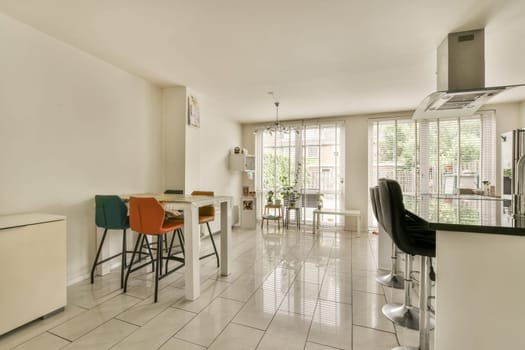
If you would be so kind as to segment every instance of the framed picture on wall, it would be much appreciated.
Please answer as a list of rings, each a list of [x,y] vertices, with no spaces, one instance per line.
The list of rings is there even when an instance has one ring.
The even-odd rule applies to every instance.
[[[195,127],[200,127],[200,112],[199,105],[198,101],[195,96],[189,94],[188,99],[188,125]]]

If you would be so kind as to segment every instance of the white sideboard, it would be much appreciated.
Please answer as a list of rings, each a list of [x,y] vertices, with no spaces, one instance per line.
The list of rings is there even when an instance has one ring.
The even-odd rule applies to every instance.
[[[0,335],[66,306],[66,217],[62,216],[45,214],[19,214],[0,216],[0,279],[2,286],[0,290]]]

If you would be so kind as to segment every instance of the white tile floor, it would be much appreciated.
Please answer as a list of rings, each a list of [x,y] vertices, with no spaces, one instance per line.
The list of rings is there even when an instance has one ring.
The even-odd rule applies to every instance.
[[[163,349],[214,349],[243,350],[254,349],[319,350],[323,349],[386,350],[398,345],[398,339],[405,345],[417,345],[417,333],[393,326],[381,313],[381,306],[388,301],[401,301],[402,292],[384,288],[375,282],[377,242],[376,236],[363,234],[360,238],[349,232],[324,229],[314,237],[308,225],[299,233],[291,225],[289,231],[279,232],[271,226],[269,231],[234,229],[232,236],[233,263],[230,276],[220,276],[213,257],[201,262],[202,290],[200,298],[192,303],[184,299],[183,269],[160,282],[160,298],[157,304],[153,303],[151,273],[138,271],[130,278],[128,294],[121,294],[119,271],[95,279],[93,286],[86,280],[68,288],[68,305],[64,311],[43,320],[38,320],[0,337],[0,349]],[[209,250],[210,242],[205,238],[202,243],[203,250]]]

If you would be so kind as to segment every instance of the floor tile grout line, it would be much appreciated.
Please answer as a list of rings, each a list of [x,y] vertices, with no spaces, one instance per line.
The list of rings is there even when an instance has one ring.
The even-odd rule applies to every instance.
[[[244,305],[239,308],[239,309],[231,319],[226,325],[213,340],[209,345],[204,348],[209,348],[217,339],[225,330],[232,322],[232,321],[239,313]],[[261,338],[262,340],[262,337]]]
[[[316,300],[316,304],[314,308],[314,313],[313,311],[312,319],[308,328],[307,335],[306,333],[305,343],[303,349],[303,350],[306,349],[306,346],[309,340],[310,332],[311,332],[311,328],[313,324],[317,309],[318,309],[319,304],[319,300],[321,292],[322,286],[323,288],[324,281],[326,277],[326,267],[325,270],[320,287],[318,293]],[[332,246],[331,249],[333,248]]]
[[[269,325],[273,322],[278,312],[284,311],[280,309],[295,284],[304,280],[301,271],[305,272],[305,263],[310,259],[316,259],[319,266],[316,267],[323,269],[323,275],[320,283],[314,282],[320,286],[315,299],[315,305],[306,336],[304,347],[307,345],[313,324],[313,317],[320,304],[326,301],[337,304],[353,305],[353,295],[350,303],[326,299],[321,297],[321,292],[330,270],[328,267],[330,263],[330,259],[340,259],[350,267],[348,274],[344,273],[350,280],[354,275],[354,267],[355,253],[354,248],[362,246],[358,237],[342,237],[340,232],[335,232],[331,237],[323,237],[331,242],[330,250],[328,254],[322,253],[325,251],[322,246],[315,246],[316,241],[310,237],[306,237],[308,232],[302,232],[293,233],[299,235],[301,251],[299,257],[300,265],[292,268],[293,265],[287,266],[282,265],[285,259],[283,254],[290,254],[282,251],[278,259],[274,260],[259,256],[263,250],[258,250],[254,248],[243,248],[251,245],[257,248],[260,242],[255,239],[247,238],[241,242],[243,247],[236,256],[241,257],[240,264],[244,261],[248,261],[250,256],[256,257],[263,271],[267,269],[261,266],[272,267],[264,275],[257,287],[252,291],[247,300],[239,300],[231,298],[227,296],[223,296],[224,290],[234,285],[243,275],[253,275],[252,269],[257,263],[252,264],[241,272],[237,271],[238,276],[233,280],[220,279],[213,271],[205,278],[213,283],[220,282],[227,286],[220,292],[216,295],[212,296],[209,302],[199,309],[197,313],[174,306],[172,304],[163,309],[159,314],[171,308],[177,309],[193,313],[193,317],[189,320],[174,334],[169,337],[166,341],[159,345],[159,348],[165,345],[170,339],[174,338],[179,339],[176,335],[192,320],[203,312],[212,303],[219,298],[239,303],[240,307],[230,320],[225,323],[225,325],[209,345],[213,344],[223,334],[227,327],[233,324],[259,331],[262,335],[256,346],[259,347],[262,340],[266,334],[270,334],[268,331],[270,326],[263,329],[242,324],[234,321],[235,317],[240,313],[249,300],[258,290],[263,288],[264,283],[272,273],[276,271],[279,267],[293,271],[294,275],[287,287],[284,291],[284,295],[272,316]],[[109,296],[109,298],[90,307],[86,307],[82,305],[72,304],[81,309],[80,313],[57,324],[52,326],[54,328],[58,327],[64,323],[90,310],[97,308],[105,302],[124,294],[121,292],[112,296],[117,290],[102,294],[97,300]],[[110,320],[114,319],[136,327],[143,327],[128,321],[119,319],[118,316],[127,311],[139,303],[144,301],[152,296],[150,295],[142,297],[130,294],[125,294],[129,297],[137,299],[137,303],[130,306],[116,315],[79,337],[80,338],[109,322]],[[397,328],[394,327],[394,333],[384,330],[355,324],[352,318],[352,326],[365,328],[389,334],[394,334],[397,338]],[[368,290],[354,290],[352,285],[351,292],[357,292],[378,295],[382,295],[386,298],[386,290],[383,295]],[[367,254],[372,257],[376,255],[371,247],[372,242],[366,237],[368,244]],[[183,289],[171,285],[177,281],[171,283],[164,286],[166,287],[170,286],[177,289]],[[53,333],[49,329],[44,331],[61,338],[61,337]],[[288,243],[294,243],[287,240],[283,242],[282,248]],[[320,259],[326,259],[326,263],[319,263]],[[137,282],[147,282],[147,280],[143,280],[137,278]],[[158,314],[149,320],[146,324],[155,319]],[[311,343],[329,346],[325,344],[314,342]],[[189,343],[193,343],[183,339],[179,340]],[[302,314],[297,312],[290,312],[296,314]],[[353,337],[351,346],[353,347]],[[348,253],[348,247],[351,247]]]
[[[264,332],[265,332],[265,329],[258,328],[253,326],[240,323],[236,322],[232,320],[232,321],[229,322],[232,324],[233,324],[237,325],[242,326],[256,330],[258,330]]]
[[[91,333],[97,329],[98,328],[106,324],[110,321],[114,319],[114,317],[111,318],[101,323],[94,328],[84,333],[75,339],[74,340],[70,340],[58,334],[54,333],[50,330],[46,331],[58,337],[66,340],[70,342],[71,343],[73,343],[77,341],[83,337]]]
[[[315,344],[320,345],[324,347],[328,347],[329,349],[340,350],[344,350],[343,348],[335,347],[324,344],[317,342],[311,341],[307,341],[307,343],[309,342]],[[306,345],[305,346],[306,348]]]
[[[392,335],[395,335],[395,332],[391,332],[381,329],[371,327],[363,325],[355,324],[352,326],[368,329],[379,332]]]
[[[118,315],[113,318],[114,319],[120,321],[127,324],[141,328],[144,325],[135,324],[129,321],[118,318],[119,315]],[[159,315],[157,315],[152,318],[152,319],[158,316]],[[162,311],[160,312],[162,313],[164,311],[166,311],[164,310]]]
[[[59,323],[54,325],[50,328],[45,328],[45,330],[44,331],[33,336],[26,340],[19,343],[15,343],[11,348],[15,348],[47,332],[48,333],[54,334],[49,331],[52,329],[58,327],[68,321],[78,316],[84,312],[90,310],[83,307],[73,304],[73,306],[76,306],[83,309],[83,311],[76,315],[66,319]],[[19,329],[15,329],[11,331],[2,335],[2,337],[7,335],[8,334],[16,332]],[[25,325],[23,326],[29,325],[34,322],[38,322],[42,319],[37,319],[32,321]]]
[[[73,341],[70,340],[57,334],[55,334],[49,331],[47,331],[45,332],[39,335],[45,334],[44,333],[48,333],[59,338],[64,340],[71,344]],[[17,347],[19,346],[18,344]]]
[[[256,346],[255,349],[257,349],[261,343],[263,338],[268,334],[268,330],[275,317],[279,311],[280,307],[284,301],[291,287],[297,278],[299,272],[295,273],[293,281],[292,281],[278,307],[276,307],[276,310],[266,328],[263,335]],[[300,270],[299,271],[304,267],[304,260],[301,265],[302,265]],[[309,254],[313,248],[312,246],[309,251]],[[277,267],[277,265],[274,269],[274,271]]]
[[[115,318],[122,313],[128,310],[140,302],[139,300],[138,302],[128,307],[120,312],[109,319],[101,323],[94,328],[84,333],[74,340],[70,341],[73,342],[79,339],[85,335],[89,333],[100,326]],[[54,327],[46,331],[52,334],[62,338],[67,339],[51,331],[56,328],[57,328],[65,323],[65,322],[70,321],[77,318],[84,314],[84,312],[83,312]],[[105,301],[97,305],[93,308],[85,311],[87,312],[92,310],[104,303],[105,303],[119,296],[125,296],[127,295],[121,293],[116,295]],[[126,296],[131,298],[140,299],[132,296]]]
[[[395,337],[397,344],[400,345],[400,342],[398,333],[394,323],[392,322],[391,322],[394,329],[394,331],[393,333]],[[381,287],[383,290],[384,300],[385,304],[388,304],[388,301],[386,295],[385,287],[382,284]],[[368,236],[367,239],[369,246],[369,248],[372,252],[373,255],[373,250],[371,244],[370,236]],[[379,270],[379,265],[378,268]],[[387,332],[390,333],[392,332]],[[378,261],[377,259],[376,261]],[[385,317],[384,315],[383,317]],[[380,331],[382,331],[381,329]]]
[[[157,349],[157,350],[161,348],[167,343],[171,340],[173,339],[177,340],[191,344],[207,349],[209,347],[206,347],[196,343],[184,339],[178,338],[177,339],[176,334],[174,334],[160,346]]]
[[[168,306],[167,308],[161,311],[161,312],[151,319],[147,321],[144,325],[140,326],[132,332],[126,336],[116,343],[112,345],[109,349],[111,349],[115,347],[125,341],[125,339],[129,338],[130,337],[149,323],[154,321],[156,317],[157,317],[162,313],[168,310],[170,307]],[[192,318],[185,323],[179,330],[181,329],[194,318],[196,317],[196,313]],[[170,338],[174,336],[177,332],[170,337]],[[132,323],[126,322],[127,323],[133,325]]]

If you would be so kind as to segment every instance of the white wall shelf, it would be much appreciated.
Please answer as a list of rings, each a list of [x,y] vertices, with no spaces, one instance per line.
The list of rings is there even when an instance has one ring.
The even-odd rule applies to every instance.
[[[255,171],[255,155],[248,155],[244,150],[239,153],[235,153],[234,150],[230,151],[229,164],[230,170],[234,171],[238,171],[251,172]]]

